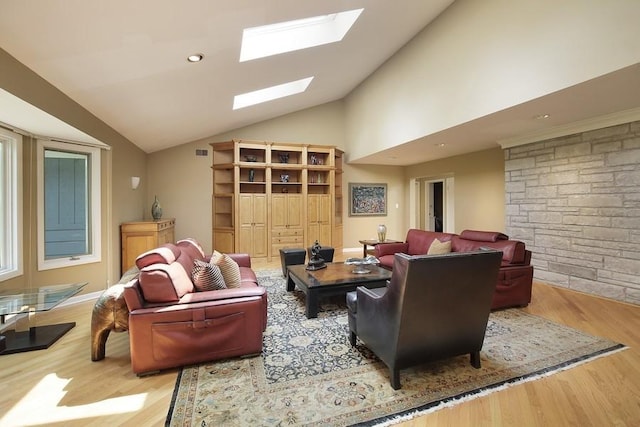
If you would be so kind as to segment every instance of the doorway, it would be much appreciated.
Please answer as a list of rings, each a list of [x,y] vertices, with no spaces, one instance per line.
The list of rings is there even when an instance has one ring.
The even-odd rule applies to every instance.
[[[444,181],[437,181],[435,182],[429,182],[425,184],[426,192],[425,196],[426,206],[425,217],[428,224],[428,230],[439,232],[443,232],[444,209],[444,193],[443,191]]]
[[[419,178],[411,179],[410,188],[412,189],[410,197],[411,210],[410,227],[439,232],[454,232],[454,199],[453,195],[454,181],[453,177],[435,177],[433,178]]]

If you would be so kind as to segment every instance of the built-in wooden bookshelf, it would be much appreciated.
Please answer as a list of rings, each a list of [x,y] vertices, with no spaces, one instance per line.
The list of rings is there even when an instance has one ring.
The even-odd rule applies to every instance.
[[[241,140],[211,143],[213,150],[212,169],[213,173],[212,222],[214,249],[225,252],[248,252],[254,257],[277,257],[279,249],[286,247],[306,247],[318,240],[321,244],[338,248],[342,247],[342,151],[332,146]]]

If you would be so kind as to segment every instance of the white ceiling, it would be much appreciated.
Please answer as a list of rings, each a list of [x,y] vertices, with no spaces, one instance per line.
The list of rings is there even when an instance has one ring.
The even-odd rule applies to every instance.
[[[225,132],[257,122],[343,98],[447,7],[454,0],[282,0],[276,1],[254,0],[113,0],[107,1],[85,0],[0,0],[0,47],[41,76],[146,152],[152,152]],[[640,119],[640,64],[630,67],[415,141],[359,159],[358,163],[406,165],[523,141],[532,138],[566,133],[570,129],[613,123],[620,118]],[[243,63],[238,62],[243,28],[352,9],[364,7],[364,12],[342,42]],[[234,95],[314,75],[314,80],[305,93],[234,111],[232,107]],[[63,124],[57,131],[50,122],[42,130],[43,119],[30,123],[35,113],[14,117],[27,106],[11,107],[11,102],[21,102],[0,89],[0,121],[13,124],[33,133],[84,140]],[[206,57],[200,64],[187,63],[186,56],[202,52]],[[554,113],[549,120],[530,120],[534,115],[548,111]],[[442,148],[436,146],[453,138],[461,142]]]
[[[151,152],[210,136],[292,112],[343,98],[447,7],[454,0],[325,0],[321,1],[285,0],[275,1],[253,0],[134,0],[87,1],[83,0],[12,1],[0,0],[0,46],[6,51],[145,151]],[[364,10],[354,26],[341,42],[239,64],[241,36],[244,28],[360,8]],[[234,111],[232,107],[235,95],[303,78],[316,76],[306,93]],[[199,63],[187,63],[187,55],[203,52],[205,59]]]

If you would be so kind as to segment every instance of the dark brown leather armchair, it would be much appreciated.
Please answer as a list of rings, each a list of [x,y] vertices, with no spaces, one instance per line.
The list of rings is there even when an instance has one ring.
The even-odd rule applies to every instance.
[[[382,360],[389,369],[391,386],[395,389],[401,388],[399,370],[430,361],[470,353],[470,363],[476,368],[480,368],[480,351],[482,347],[501,260],[501,251],[484,250],[475,252],[409,256],[401,253],[395,254],[392,276],[386,288],[372,289],[361,287],[347,295],[351,344],[355,346],[357,337]]]

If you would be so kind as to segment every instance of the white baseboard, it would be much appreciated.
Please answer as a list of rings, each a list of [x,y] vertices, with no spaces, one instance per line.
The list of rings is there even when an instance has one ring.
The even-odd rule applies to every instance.
[[[358,252],[362,252],[362,247],[358,247],[354,248],[343,248],[343,253]]]

